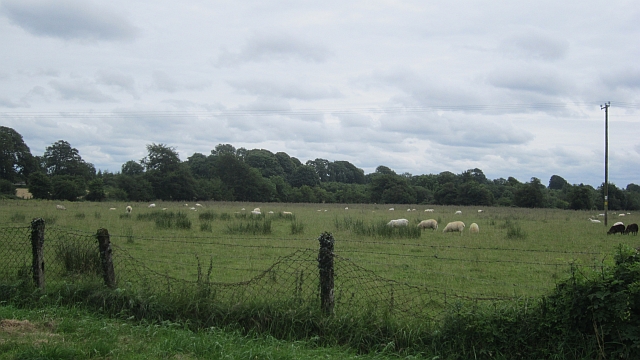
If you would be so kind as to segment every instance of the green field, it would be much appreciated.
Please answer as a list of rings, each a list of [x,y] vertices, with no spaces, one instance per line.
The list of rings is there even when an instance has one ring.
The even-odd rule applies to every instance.
[[[607,235],[605,225],[591,223],[588,218],[597,216],[596,212],[543,209],[483,208],[480,214],[477,207],[379,205],[272,204],[208,202],[194,210],[182,203],[156,203],[156,208],[148,208],[146,204],[132,204],[133,212],[125,217],[125,203],[63,203],[67,210],[56,210],[54,201],[4,201],[0,203],[0,217],[3,226],[27,226],[32,218],[41,217],[47,221],[47,229],[67,230],[90,234],[101,228],[109,229],[116,257],[123,252],[144,263],[149,269],[175,278],[193,281],[197,278],[199,258],[202,268],[212,267],[211,281],[232,283],[249,280],[281,258],[299,249],[318,249],[317,237],[324,231],[332,233],[336,242],[334,253],[384,278],[470,298],[529,297],[546,293],[570,272],[570,264],[595,269],[610,260],[616,246],[620,243],[638,247],[638,237],[631,235]],[[396,218],[407,218],[413,228],[420,220],[431,218],[438,220],[439,231],[424,230],[418,238],[366,234],[356,229],[372,229]],[[189,229],[178,228],[175,224],[158,224],[150,217],[153,213],[180,215],[191,223]],[[460,220],[467,225],[464,234],[442,232],[446,222]],[[270,221],[270,233],[243,233],[239,230],[254,224],[261,226]],[[621,217],[610,213],[609,222],[622,220],[626,223],[638,222],[638,216],[631,214]],[[473,221],[480,226],[480,234],[470,234],[468,228]],[[259,206],[263,216],[251,216],[250,211]],[[293,217],[281,216],[282,211],[293,212]],[[296,225],[298,233],[292,234],[292,224]],[[423,212],[427,208],[434,208],[434,213]],[[208,219],[203,218],[203,213],[209,213]],[[461,209],[462,215],[453,214]]]

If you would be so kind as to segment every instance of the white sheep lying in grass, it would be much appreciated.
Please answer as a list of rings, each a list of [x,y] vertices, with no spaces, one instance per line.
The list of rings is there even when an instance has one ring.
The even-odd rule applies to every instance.
[[[66,210],[66,207],[62,205],[56,205],[56,209],[59,210]]]
[[[471,234],[472,233],[479,233],[479,227],[477,223],[472,223],[469,228]]]
[[[452,232],[460,232],[462,236],[462,233],[465,227],[465,224],[461,221],[455,221],[447,224],[443,231],[443,233]]]
[[[149,208],[153,208],[157,206],[156,205],[155,203],[152,203],[148,205]]]
[[[462,211],[459,210],[454,213],[457,215],[463,214],[462,213]]]
[[[283,216],[291,216],[293,215],[292,212],[284,211],[282,213]],[[320,211],[322,210],[318,210],[316,211]]]
[[[417,226],[419,228],[423,229],[428,229],[437,230],[438,226],[438,224],[436,220],[434,219],[427,219],[429,220],[424,220],[420,222]]]
[[[126,213],[130,214],[132,212],[132,208],[131,206],[127,206],[125,210],[126,210]]]
[[[391,220],[388,224],[387,222],[387,226],[394,227],[399,227],[404,226],[404,227],[408,226],[409,222],[407,219],[398,219],[394,220]]]
[[[427,209],[423,210],[426,212],[434,212],[434,209]]]

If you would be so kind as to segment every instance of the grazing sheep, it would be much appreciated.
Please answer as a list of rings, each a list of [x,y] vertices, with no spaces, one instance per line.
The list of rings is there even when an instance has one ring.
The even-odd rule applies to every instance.
[[[633,233],[635,235],[639,234],[638,233],[638,224],[634,223],[632,224],[630,224],[626,227],[625,234]]]
[[[479,227],[477,223],[472,223],[469,228],[470,233],[479,233]]]
[[[462,236],[462,233],[465,227],[465,224],[461,221],[455,221],[447,224],[443,231],[443,233],[452,232],[460,232]]]
[[[613,224],[613,226],[622,225],[624,225],[623,222],[617,222]]]
[[[620,217],[624,217],[625,215],[626,214],[622,213],[618,215]]]
[[[392,207],[388,209],[390,210],[388,211],[392,211],[396,210]]]
[[[198,203],[196,203],[195,206],[198,207],[203,207],[203,205]]]
[[[274,214],[274,212],[273,211],[269,211],[268,214]]]
[[[589,218],[590,222],[593,223],[601,223],[601,221],[596,219]]]
[[[387,222],[387,226],[394,227],[398,227],[402,226],[404,227],[408,226],[409,222],[407,219],[398,219],[394,220],[391,220],[388,224]]]
[[[420,222],[417,226],[417,227],[423,229],[421,230],[428,229],[437,230],[438,226],[438,224],[436,220],[434,219],[427,219],[429,220],[424,220]]]
[[[259,211],[253,210],[251,212],[252,215],[261,215],[261,212],[258,210]]]
[[[254,211],[257,212],[261,212],[261,209],[259,208],[254,208],[253,212]]]
[[[245,208],[242,208],[241,211],[245,211]]]
[[[284,211],[282,213],[283,216],[291,216],[293,215],[292,212]],[[316,211],[320,211],[322,210],[318,210]]]
[[[459,210],[454,213],[457,215],[463,214],[462,213],[462,211]]]
[[[426,212],[434,212],[434,209],[427,209],[423,210]]]
[[[481,209],[480,209],[476,212],[481,213],[484,211]]]
[[[346,207],[345,206],[345,210],[348,210],[350,208]]]
[[[611,227],[609,231],[608,230],[607,235],[619,233],[624,234],[625,232],[625,226],[621,224],[617,225],[615,225]]]
[[[156,207],[156,204],[154,203],[148,205],[149,208],[153,208]]]
[[[108,210],[116,210],[116,208],[111,208]]]
[[[56,209],[59,210],[66,210],[66,207],[62,205],[56,205]]]
[[[130,213],[132,212],[132,208],[131,206],[127,206],[125,210],[126,210],[126,213]]]

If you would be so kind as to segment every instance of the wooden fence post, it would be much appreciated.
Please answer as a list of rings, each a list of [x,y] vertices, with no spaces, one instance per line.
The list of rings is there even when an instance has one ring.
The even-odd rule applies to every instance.
[[[97,231],[97,238],[98,242],[102,268],[103,277],[106,286],[113,289],[116,287],[115,271],[114,270],[112,258],[112,250],[110,246],[110,237],[107,229],[102,228]]]
[[[318,264],[320,279],[320,289],[321,309],[325,315],[329,315],[333,314],[334,306],[334,255],[333,251],[334,247],[334,237],[329,233],[325,232],[318,238],[320,245],[318,257]]]
[[[33,279],[36,287],[42,290],[45,288],[45,276],[43,248],[44,242],[45,221],[41,218],[32,219],[31,226],[32,260],[32,265]]]

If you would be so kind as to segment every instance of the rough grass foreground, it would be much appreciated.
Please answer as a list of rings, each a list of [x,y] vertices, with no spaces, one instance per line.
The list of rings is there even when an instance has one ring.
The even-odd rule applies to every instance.
[[[389,319],[367,316],[366,312],[338,317],[324,315],[315,310],[301,308],[297,311],[291,311],[291,306],[247,304],[230,309],[220,309],[213,303],[208,303],[196,294],[180,294],[170,298],[146,297],[142,294],[127,294],[94,286],[75,287],[67,286],[45,295],[34,292],[28,296],[29,286],[24,284],[0,289],[3,301],[18,306],[82,305],[122,318],[134,319],[150,323],[155,332],[161,324],[170,324],[202,334],[214,328],[233,328],[243,335],[259,333],[290,341],[301,341],[326,346],[346,346],[359,352],[379,355],[383,353],[417,357],[455,359],[594,359],[598,358],[635,359],[640,357],[640,256],[636,250],[620,246],[615,257],[615,264],[591,273],[575,273],[568,279],[560,283],[552,294],[539,299],[514,302],[502,302],[486,306],[460,302],[450,307],[441,324],[400,324]],[[0,341],[0,351],[40,351],[32,346],[21,345],[19,340]],[[107,357],[114,336],[103,339],[104,343],[94,346],[97,357]],[[184,348],[197,347],[202,338],[198,335],[192,337],[183,344]],[[56,355],[52,357],[79,358],[83,356]],[[16,354],[15,358],[30,358],[31,356]]]

